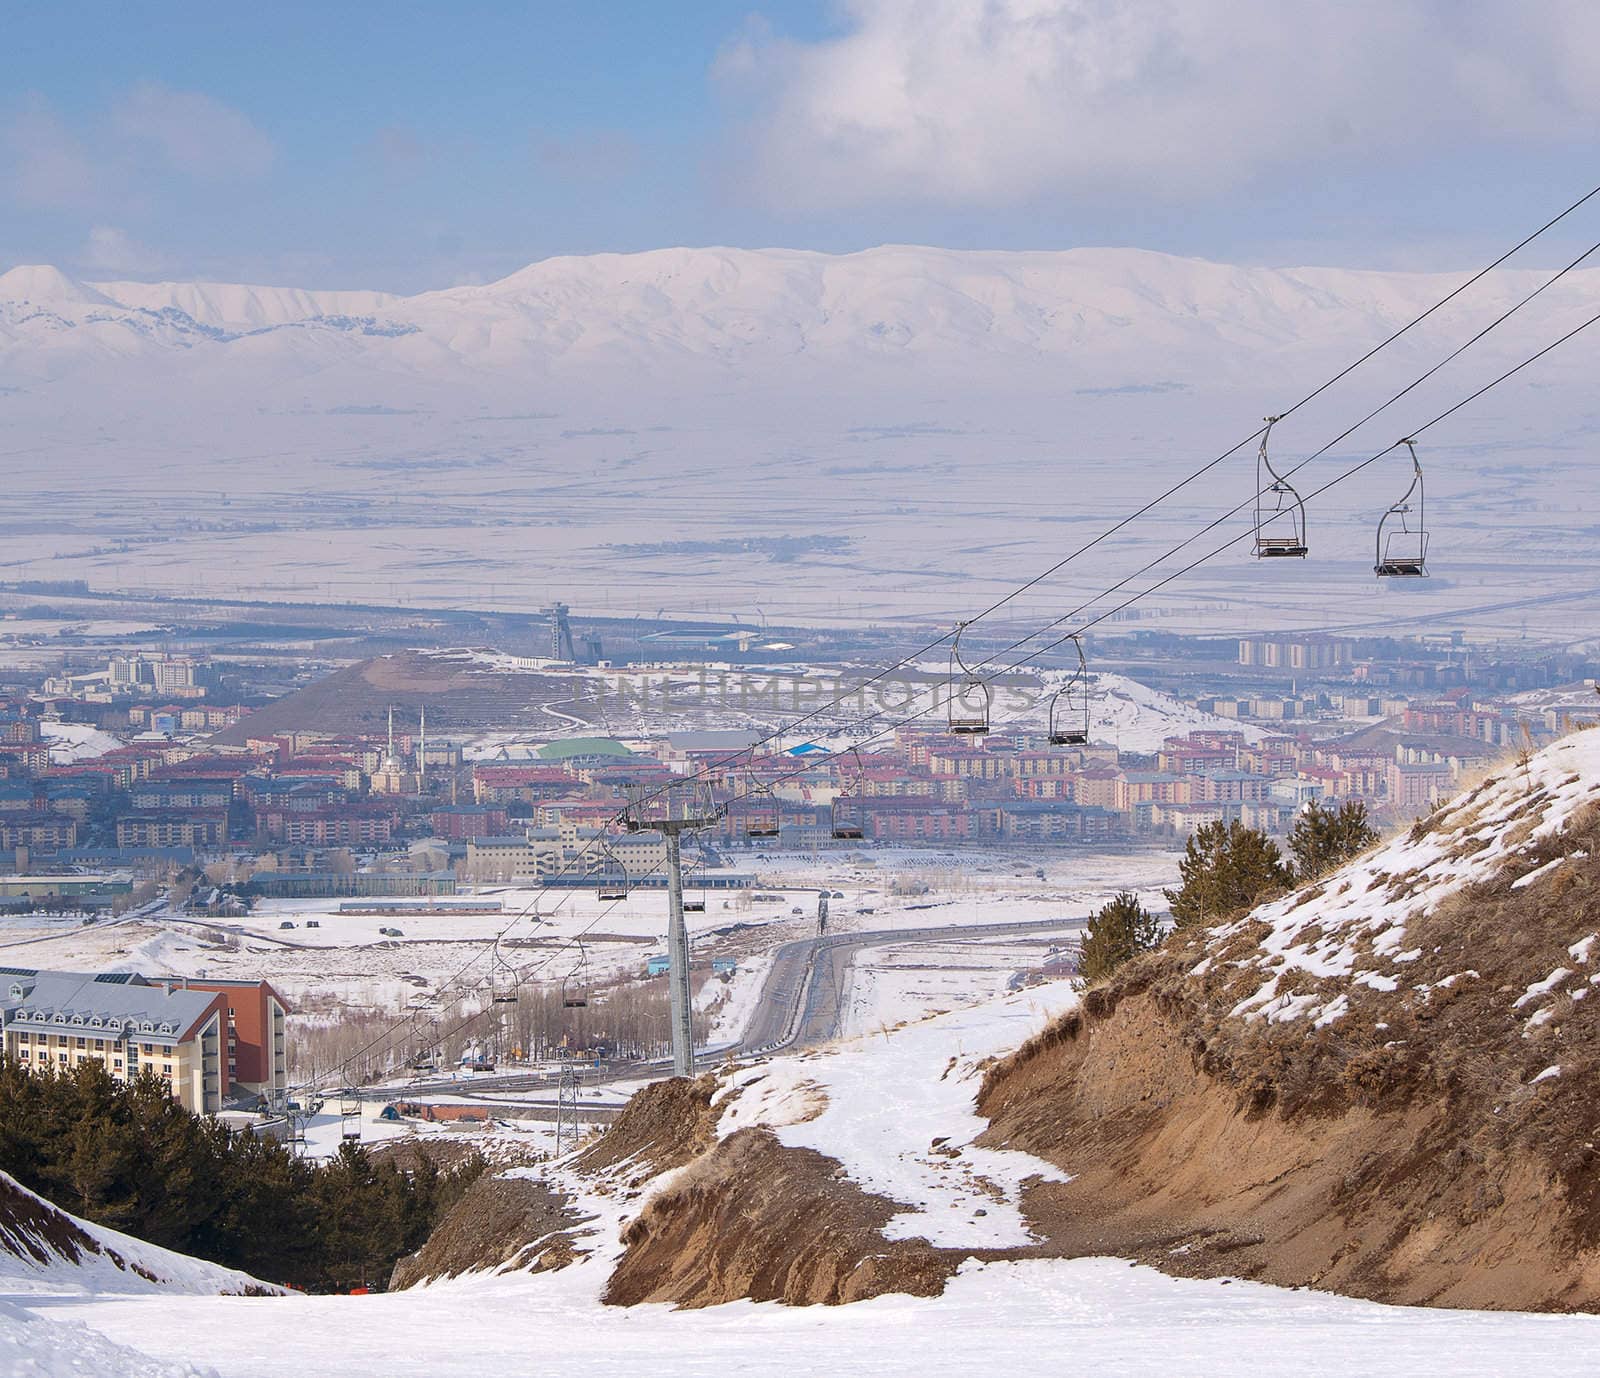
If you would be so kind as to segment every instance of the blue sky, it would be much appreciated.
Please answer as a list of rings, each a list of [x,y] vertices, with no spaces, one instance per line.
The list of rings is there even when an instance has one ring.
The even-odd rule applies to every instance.
[[[1492,0],[854,0],[836,3],[589,3],[317,6],[89,5],[15,6],[6,19],[7,82],[0,92],[0,266],[48,260],[87,277],[198,277],[411,291],[495,278],[549,254],[639,250],[671,244],[787,245],[837,251],[896,241],[999,248],[1129,245],[1238,261],[1458,268],[1600,179],[1600,21],[1574,0],[1515,7]]]

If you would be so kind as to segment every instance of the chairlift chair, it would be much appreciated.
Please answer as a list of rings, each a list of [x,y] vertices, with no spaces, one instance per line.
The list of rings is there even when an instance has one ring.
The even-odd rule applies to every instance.
[[[830,830],[833,838],[841,840],[861,840],[865,834],[859,799],[864,787],[865,770],[857,748],[852,744],[847,754],[854,764],[854,773],[846,776],[830,805]]]
[[[346,1141],[359,1142],[362,1136],[361,1125],[361,1100],[359,1091],[350,1085],[340,1089],[341,1140]]]
[[[1257,558],[1304,558],[1308,553],[1305,503],[1292,485],[1275,470],[1268,454],[1268,441],[1272,427],[1281,417],[1267,417],[1259,448],[1254,519],[1254,553]]]
[[[1057,689],[1049,704],[1049,743],[1056,746],[1088,744],[1090,734],[1091,701],[1087,663],[1080,635],[1073,634],[1069,637],[1078,652],[1078,666],[1069,679]]]
[[[583,944],[580,938],[577,942],[579,956],[577,965],[563,977],[561,991],[563,1009],[582,1009],[588,1007],[587,955]],[[569,991],[569,983],[576,979],[574,988]]]
[[[597,899],[602,902],[613,902],[625,900],[629,893],[629,882],[627,869],[609,846],[604,846],[603,867],[597,886]],[[620,881],[614,878],[620,874]]]
[[[960,639],[967,622],[957,622],[951,650],[949,678],[948,729],[954,735],[974,736],[987,734],[990,729],[990,713],[992,702],[992,691],[988,683],[968,666],[960,653]]]
[[[515,989],[515,973],[508,964],[504,963],[499,954],[499,938],[496,937],[491,954],[490,977],[491,1005],[515,1005],[518,999]],[[512,981],[508,986],[499,983],[499,974],[502,966]]]
[[[1426,556],[1429,537],[1425,525],[1425,508],[1423,476],[1413,439],[1406,438],[1399,442],[1408,448],[1412,465],[1411,483],[1404,495],[1385,512],[1378,525],[1376,536],[1374,573],[1379,577],[1427,577]],[[1415,494],[1415,508],[1411,505]]]
[[[770,789],[757,781],[753,769],[746,772],[746,788],[744,794],[746,802],[743,825],[746,836],[753,839],[765,839],[781,836],[781,820],[778,804]]]

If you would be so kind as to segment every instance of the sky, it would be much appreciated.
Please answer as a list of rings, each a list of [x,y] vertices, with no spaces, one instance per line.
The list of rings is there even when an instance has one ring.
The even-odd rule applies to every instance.
[[[1124,245],[1233,262],[1450,269],[1469,265],[1600,180],[1600,6],[1586,0],[838,0],[834,3],[622,0],[370,5],[58,4],[10,7],[0,99],[0,267],[48,261],[89,280],[192,278],[411,292],[495,279],[543,257],[691,244],[849,251],[888,242],[1005,249]],[[1558,258],[1571,242],[1554,238],[1541,254]]]

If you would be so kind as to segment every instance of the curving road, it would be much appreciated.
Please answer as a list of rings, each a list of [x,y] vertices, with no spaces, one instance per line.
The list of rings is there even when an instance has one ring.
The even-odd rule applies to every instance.
[[[709,1048],[696,1054],[697,1065],[716,1066],[731,1055],[742,1057],[816,1045],[838,1036],[843,1013],[841,998],[848,969],[859,950],[911,942],[957,942],[980,938],[1080,932],[1088,925],[1085,917],[986,924],[937,926],[838,933],[792,941],[779,947],[744,1035],[737,1043]],[[476,1094],[551,1091],[558,1080],[554,1073],[523,1073],[465,1079],[443,1078],[398,1088],[363,1088],[362,1098],[379,1099],[435,1094],[459,1095],[469,1098]],[[670,1065],[670,1058],[649,1062],[582,1063],[589,1082],[614,1082],[659,1078]]]
[[[1087,925],[1086,917],[971,925],[956,925],[840,933],[783,944],[777,951],[757,1008],[736,1051],[744,1055],[812,1045],[837,1037],[843,1013],[841,1002],[846,973],[858,950],[912,941],[924,943],[1059,932],[1081,932]]]

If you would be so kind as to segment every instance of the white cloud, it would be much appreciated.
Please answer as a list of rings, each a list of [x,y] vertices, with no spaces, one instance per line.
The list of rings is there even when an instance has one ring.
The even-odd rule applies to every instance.
[[[749,174],[766,199],[781,205],[844,205],[885,200],[985,206],[1065,194],[1158,196],[1177,200],[1212,195],[1297,162],[1409,154],[1465,139],[1592,138],[1600,108],[1600,6],[1581,0],[1508,5],[1499,0],[912,0],[846,0],[842,36],[806,45],[751,31],[724,50],[718,72],[750,105]]]
[[[201,92],[179,91],[154,82],[138,82],[113,110],[110,119],[115,132],[125,140],[146,147],[169,169],[197,178],[222,181],[255,179],[267,173],[277,153],[272,140],[243,113]]]
[[[95,226],[89,232],[86,243],[79,257],[83,266],[90,271],[146,273],[160,271],[166,264],[160,255],[136,241],[122,229],[114,226]]]
[[[0,139],[7,151],[12,196],[21,204],[52,209],[71,208],[85,205],[95,197],[97,181],[95,165],[82,144],[43,101],[36,98],[28,101],[18,115],[6,126]]]

